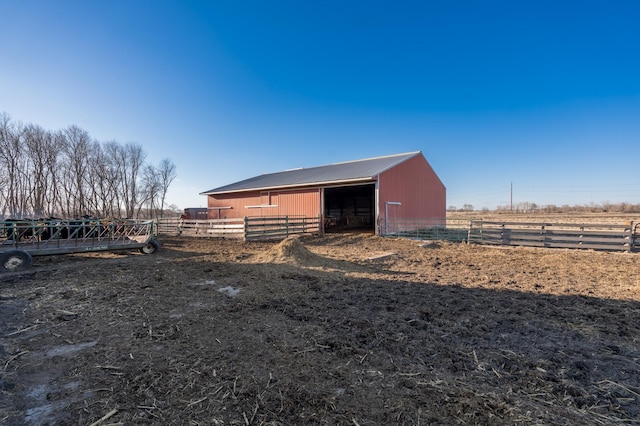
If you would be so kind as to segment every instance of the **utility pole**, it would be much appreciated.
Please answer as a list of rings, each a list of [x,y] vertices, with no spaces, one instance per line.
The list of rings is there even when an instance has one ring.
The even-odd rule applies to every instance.
[[[513,212],[513,184],[511,181],[510,186],[510,211]]]

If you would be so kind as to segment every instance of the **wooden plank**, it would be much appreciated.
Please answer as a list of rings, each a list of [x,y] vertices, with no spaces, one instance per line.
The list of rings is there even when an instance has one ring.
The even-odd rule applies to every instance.
[[[553,235],[576,236],[580,236],[582,235],[587,236],[591,235],[596,236],[630,236],[631,232],[599,231],[564,230],[534,229],[492,228],[473,229],[474,233],[497,234],[504,233],[519,234],[517,233],[535,235]]]
[[[545,247],[552,248],[564,248],[581,249],[604,250],[611,250],[618,251],[628,250],[628,245],[620,244],[616,245],[610,244],[597,244],[589,243],[591,244],[571,243],[565,243],[562,242],[558,243],[554,243],[545,245]]]
[[[535,243],[537,242],[551,244],[569,243],[590,244],[609,244],[613,245],[620,244],[628,244],[630,239],[621,237],[615,238],[600,237],[580,238],[559,237],[557,236],[553,237],[536,235],[513,234],[507,237],[495,236],[490,236],[484,235],[482,240],[502,241],[505,244],[512,244]]]
[[[522,227],[529,227],[540,228],[544,226],[546,228],[570,228],[568,229],[582,228],[587,229],[591,228],[596,229],[630,229],[630,225],[626,224],[621,225],[617,224],[604,224],[582,223],[557,223],[535,222],[506,222],[484,221],[478,221],[472,220],[471,224],[476,226],[489,227],[509,227],[513,228]]]
[[[391,257],[392,256],[396,254],[395,252],[388,252],[386,253],[378,254],[367,258],[367,260],[380,260]]]
[[[549,233],[536,233],[517,231],[509,231],[511,232],[497,233],[488,233],[486,232],[482,235],[515,239],[521,238],[526,239],[534,239],[541,238],[553,240],[580,240],[585,241],[618,240],[630,240],[631,236],[623,234],[612,234],[608,233],[596,234]]]
[[[519,246],[545,248],[559,248],[584,249],[618,251],[627,251],[629,248],[628,244],[619,244],[615,245],[609,244],[591,244],[569,243],[545,243],[529,241],[531,242],[524,241],[520,243],[504,244],[498,240],[484,240],[480,243],[488,245],[498,245]]]

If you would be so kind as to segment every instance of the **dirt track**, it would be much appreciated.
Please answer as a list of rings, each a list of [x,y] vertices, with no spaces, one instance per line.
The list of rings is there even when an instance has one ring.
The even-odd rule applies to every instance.
[[[149,256],[132,253],[113,253],[36,258],[30,271],[0,276],[0,424],[90,424],[104,417],[102,424],[351,424],[640,424],[640,254],[488,247],[441,243],[420,247],[416,241],[383,239],[354,233],[273,243],[177,239],[165,240],[161,253]]]

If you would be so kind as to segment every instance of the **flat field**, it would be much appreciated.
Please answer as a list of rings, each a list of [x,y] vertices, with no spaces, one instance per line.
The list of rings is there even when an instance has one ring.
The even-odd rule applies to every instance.
[[[226,240],[166,238],[159,254],[107,253],[35,258],[33,268],[24,272],[0,275],[0,425],[85,425],[96,424],[257,425],[326,424],[363,425],[581,424],[586,425],[640,424],[640,254],[482,246],[451,243],[428,243],[353,233],[285,240],[279,243],[254,243]]]
[[[446,217],[450,220],[461,220],[480,219],[488,221],[515,222],[550,223],[560,223],[573,224],[577,223],[594,224],[614,224],[623,225],[632,222],[636,223],[640,222],[640,214],[636,213],[613,213],[591,212],[578,213],[574,212],[568,213],[546,213],[541,211],[537,212],[502,212],[490,211],[486,212],[478,211],[472,211],[468,212],[448,212]]]

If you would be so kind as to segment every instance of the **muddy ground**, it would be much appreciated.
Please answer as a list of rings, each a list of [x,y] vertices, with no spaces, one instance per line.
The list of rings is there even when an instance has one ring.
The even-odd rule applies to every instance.
[[[271,243],[168,238],[158,254],[110,253],[35,258],[30,271],[0,275],[0,425],[119,425],[146,424],[207,425],[291,425],[295,424],[364,425],[582,424],[587,425],[640,424],[640,254],[497,247],[387,239],[353,233]]]

